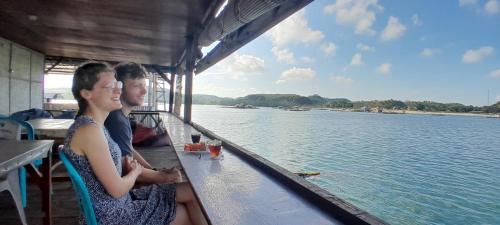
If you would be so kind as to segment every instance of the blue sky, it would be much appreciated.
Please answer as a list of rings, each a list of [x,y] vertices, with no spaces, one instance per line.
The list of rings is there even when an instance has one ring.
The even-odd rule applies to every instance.
[[[443,102],[456,102],[481,106],[487,104],[488,89],[490,93],[490,104],[500,100],[500,0],[421,0],[417,1],[337,0],[316,0],[306,7],[213,67],[194,78],[194,92],[200,94],[209,94],[228,97],[237,97],[258,93],[291,93],[303,95],[317,94],[332,98],[344,97],[353,100],[397,99],[404,100],[429,100]]]

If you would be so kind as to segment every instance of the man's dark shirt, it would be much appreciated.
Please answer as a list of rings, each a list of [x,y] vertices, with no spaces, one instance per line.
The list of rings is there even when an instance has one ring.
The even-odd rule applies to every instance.
[[[128,118],[124,115],[121,109],[110,112],[105,122],[105,126],[109,132],[111,137],[119,146],[121,150],[123,156],[132,156],[133,149],[132,144],[132,132],[130,122]]]

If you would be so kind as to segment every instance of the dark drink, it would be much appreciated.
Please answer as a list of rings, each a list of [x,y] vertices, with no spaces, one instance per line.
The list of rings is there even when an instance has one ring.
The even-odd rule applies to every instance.
[[[199,143],[201,138],[201,134],[197,133],[193,134],[191,134],[192,142],[195,143]]]

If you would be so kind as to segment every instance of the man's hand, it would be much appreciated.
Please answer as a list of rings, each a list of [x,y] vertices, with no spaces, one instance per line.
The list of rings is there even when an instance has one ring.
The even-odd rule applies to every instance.
[[[131,165],[133,158],[129,156],[125,156],[124,160],[123,161],[123,172],[126,174],[132,170],[132,169]]]
[[[162,168],[158,170],[158,171],[161,177],[161,182],[164,183],[178,183],[182,182],[182,176],[179,169],[175,168],[166,169],[168,168]]]

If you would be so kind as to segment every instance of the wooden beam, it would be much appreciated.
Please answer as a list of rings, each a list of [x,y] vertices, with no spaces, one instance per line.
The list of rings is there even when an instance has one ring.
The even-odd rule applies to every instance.
[[[212,2],[207,9],[202,19],[202,23],[203,27],[207,27],[206,26],[213,18],[215,18],[215,15],[219,9],[223,4],[226,1],[224,0],[219,0],[215,1],[212,1]]]
[[[51,70],[57,66],[62,62],[63,58],[59,58],[53,65],[44,71],[44,74],[46,74],[50,72]]]
[[[174,92],[174,84],[176,72],[174,69],[171,73],[171,76],[169,84],[170,84],[169,97],[169,113],[172,113],[173,111]]]
[[[149,73],[150,72],[156,72],[160,74],[165,73],[171,73],[171,72],[176,70],[176,67],[172,66],[165,66],[150,64],[143,64],[143,65]]]
[[[184,107],[184,123],[190,123],[191,121],[192,98],[193,80],[196,58],[196,53],[198,40],[198,34],[192,36],[188,36],[186,42],[186,46],[185,69],[186,67],[185,74],[186,79],[185,82],[185,86]]]
[[[198,74],[204,71],[248,43],[256,38],[271,28],[297,11],[301,9],[314,0],[291,0],[263,15],[226,36],[216,47],[197,63],[195,72]]]
[[[162,78],[163,79],[169,83],[171,83],[169,78],[168,78],[164,72],[162,72],[161,68],[157,65],[155,65],[152,67]]]

